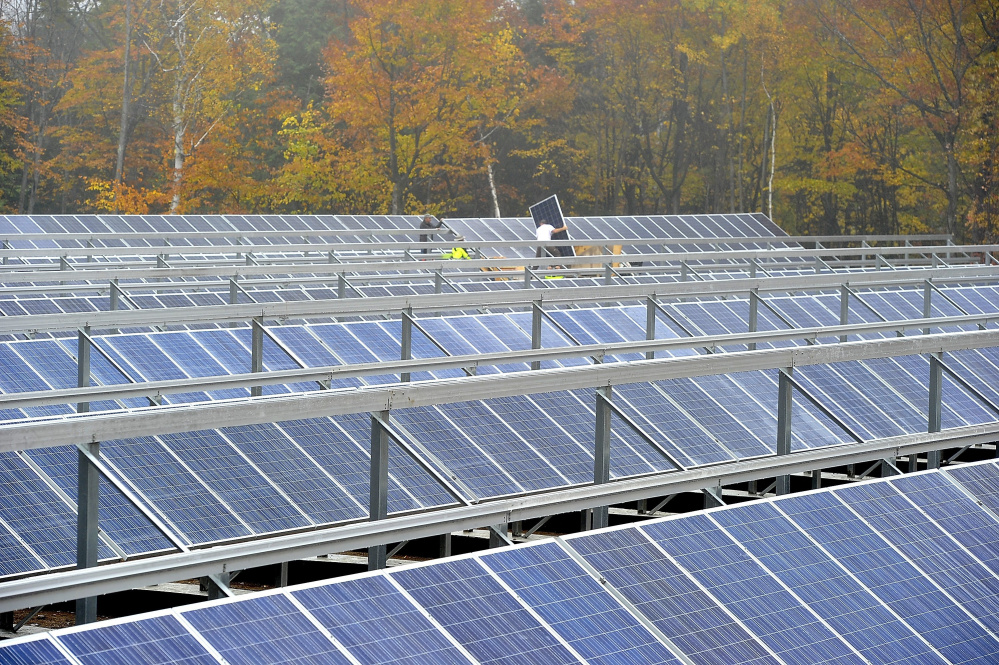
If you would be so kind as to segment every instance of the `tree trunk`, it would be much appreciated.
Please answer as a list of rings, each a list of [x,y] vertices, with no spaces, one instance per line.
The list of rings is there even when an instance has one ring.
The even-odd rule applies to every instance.
[[[128,121],[130,110],[131,85],[130,74],[130,50],[132,36],[131,15],[131,0],[125,0],[125,38],[124,67],[120,124],[114,177],[115,193],[115,212],[118,212],[117,199],[117,186],[123,181],[123,170],[128,131]]]
[[[498,196],[495,180],[492,162],[487,162],[487,173],[493,206],[493,213],[495,218],[501,218],[501,214],[499,205]]]

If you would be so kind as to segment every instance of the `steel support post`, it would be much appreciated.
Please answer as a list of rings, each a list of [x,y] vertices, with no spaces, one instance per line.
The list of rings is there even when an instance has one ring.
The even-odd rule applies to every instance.
[[[758,290],[754,288],[750,290],[749,297],[749,310],[748,331],[752,333],[757,331],[758,323],[758,315],[759,297]],[[752,342],[748,344],[748,350],[756,350],[756,342]]]
[[[524,268],[524,273],[523,286],[526,290],[526,288],[532,288],[532,271],[530,267],[526,266]]]
[[[412,358],[412,307],[402,310],[401,315],[401,360],[408,360]],[[409,372],[400,373],[400,382],[409,382],[411,377]]]
[[[683,282],[687,281],[688,266],[686,261],[682,261],[680,269],[680,281]]]
[[[703,491],[703,507],[706,509],[724,506],[726,505],[723,499],[722,489],[719,485],[713,487],[705,488]]]
[[[840,287],[840,325],[848,325],[849,315],[849,301],[850,291],[847,285],[845,284]],[[841,335],[839,339],[840,342],[846,342],[848,335]]]
[[[508,532],[508,523],[504,522],[493,526],[489,530],[489,549],[508,546],[512,543],[506,535]]]
[[[931,298],[932,294],[932,284],[930,280],[926,280],[924,283],[923,294],[923,318],[927,319],[931,318],[932,312],[932,302]],[[922,334],[930,334],[930,328],[922,328]]]
[[[942,354],[930,354],[930,364],[929,389],[928,420],[928,433],[937,433],[941,431],[942,382],[943,377]],[[941,462],[941,450],[927,452],[927,468],[940,468]]]
[[[263,371],[263,340],[264,336],[263,327],[263,321],[262,317],[257,317],[251,321],[251,373],[258,373]],[[253,386],[251,389],[251,396],[262,396],[262,386]]]
[[[97,468],[82,449],[77,451],[78,465],[77,538],[77,568],[89,568],[98,565],[99,526],[98,528],[100,475]],[[89,327],[78,332],[78,387],[90,387],[91,380]],[[76,600],[76,624],[80,625],[97,621],[97,597],[89,597]],[[99,457],[99,442],[83,444],[89,453]],[[82,402],[76,406],[79,413],[89,412],[89,402]]]
[[[203,578],[203,584],[207,593],[208,600],[216,600],[229,597],[233,594],[228,590],[232,575],[228,573],[223,572]],[[225,584],[225,588],[221,587]]]
[[[442,293],[443,285],[443,276],[441,270],[436,270],[434,273],[434,293],[438,294]]]
[[[238,304],[238,289],[237,284],[238,274],[233,277],[229,279],[229,304]]]
[[[792,370],[790,367],[779,371],[778,417],[777,430],[776,453],[779,456],[789,455],[791,451],[792,413],[792,384],[790,378]],[[788,494],[790,490],[790,475],[781,475],[776,478],[776,491],[778,495]]]
[[[383,411],[378,414],[371,414],[370,486],[369,503],[369,520],[373,521],[387,519],[388,490],[389,438],[388,432],[382,425],[389,417],[389,411]],[[375,570],[384,569],[387,564],[387,552],[386,545],[368,547],[368,570]]]
[[[820,489],[822,486],[822,478],[820,469],[816,469],[811,471],[811,489]]]
[[[646,310],[646,340],[654,340],[656,337],[656,306],[655,299],[650,295],[646,300],[647,305]],[[646,351],[646,359],[651,360],[655,358],[655,351]]]
[[[594,459],[594,484],[604,484],[610,482],[610,449],[612,413],[610,403],[612,396],[612,387],[604,386],[596,389],[596,409]],[[603,528],[608,526],[608,506],[601,506],[592,509],[592,522],[593,528]]]
[[[342,299],[346,297],[346,292],[347,282],[345,277],[343,273],[337,273],[337,298]]]
[[[442,558],[451,556],[452,552],[452,534],[450,533],[439,535],[439,557]]]
[[[608,285],[613,285],[614,281],[613,279],[614,275],[614,271],[609,263],[605,263],[604,266],[604,284],[610,286]]]
[[[14,627],[14,612],[0,612],[0,630],[5,631],[12,632]]]
[[[532,304],[532,331],[531,335],[532,349],[538,349],[542,348],[542,310],[540,301],[534,301]],[[541,367],[541,361],[533,361],[531,364],[531,370],[539,370]]]
[[[109,309],[111,311],[117,311],[119,308],[119,302],[120,292],[118,287],[117,280],[112,280],[109,284],[109,298],[110,302]]]
[[[279,569],[276,581],[276,585],[283,588],[289,586],[289,562],[286,561],[279,564]]]

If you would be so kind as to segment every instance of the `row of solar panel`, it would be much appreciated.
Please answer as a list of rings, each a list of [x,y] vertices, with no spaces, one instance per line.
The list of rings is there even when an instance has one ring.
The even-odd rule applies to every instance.
[[[131,495],[168,526],[177,540],[191,545],[362,518],[366,515],[369,422],[358,416],[191,433],[103,444],[103,454],[113,475],[101,493],[107,558],[171,547],[127,497]],[[584,483],[592,477],[593,397],[581,391],[514,397],[393,412],[394,422],[429,464],[459,483],[470,498],[485,498]],[[615,390],[616,403],[684,467],[775,453],[777,384],[774,373],[760,372],[623,386]],[[10,545],[0,563],[0,574],[8,575],[67,565],[73,561],[75,493],[75,451],[62,448],[3,457],[0,538]],[[926,430],[928,362],[920,356],[797,369],[796,380],[864,440]],[[249,329],[96,337],[90,365],[95,382],[106,385],[242,373],[249,369]],[[265,342],[265,370],[385,361],[400,357],[399,322],[274,327]],[[72,387],[76,383],[75,341],[35,340],[0,345],[0,390],[7,393]],[[420,319],[420,326],[452,356],[530,348],[530,314],[491,315]],[[545,347],[644,339],[644,308],[601,308],[553,311],[541,334]],[[452,500],[401,451],[393,449],[390,509],[395,512],[444,505]],[[621,477],[675,468],[625,423],[615,422],[612,449],[612,476]],[[707,333],[746,330],[746,302],[677,303],[672,318]],[[989,349],[948,354],[946,364],[994,402],[999,404],[999,352]],[[851,439],[807,400],[796,396],[793,427],[795,449],[837,444]],[[995,421],[996,415],[950,378],[945,379],[943,427]],[[774,310],[798,325],[823,326],[837,319],[821,298],[774,298]],[[169,395],[166,403],[247,397],[246,389]],[[69,407],[47,406],[3,413],[5,419],[61,416]],[[884,292],[874,301],[904,314],[912,305],[904,292]],[[441,349],[419,333],[413,339],[414,358],[440,357]],[[267,394],[316,388],[306,384],[266,387]],[[678,336],[665,320],[656,332],[661,339]],[[785,324],[761,313],[760,328]],[[367,383],[395,382],[395,376],[368,377]],[[119,408],[120,404],[96,402],[90,409]],[[124,405],[135,409],[149,402],[131,398]],[[527,370],[525,364],[509,364],[499,371]],[[604,361],[638,359],[638,353]],[[333,388],[359,385],[348,379]],[[460,376],[456,369],[435,376]],[[418,372],[413,380],[432,377]]]
[[[10,316],[107,311],[112,307],[110,295],[75,297],[42,297],[26,295],[21,297],[0,297],[0,316]],[[862,300],[850,317],[851,322],[919,318],[922,314],[922,290],[909,288],[900,290],[905,302],[893,297],[893,303],[887,303],[873,291],[860,290]],[[230,293],[227,283],[222,291],[206,291],[187,293],[134,293],[119,300],[119,309],[154,309],[229,304]],[[943,294],[954,302],[938,297],[933,310],[933,316],[951,316],[994,312],[997,293],[994,288],[980,286],[975,288],[943,288]],[[335,299],[338,293],[330,288],[273,288],[251,288],[237,294],[237,302],[288,302]],[[422,295],[433,293],[435,287],[428,283],[352,286],[345,292],[348,297],[368,297]],[[468,292],[522,288],[522,282],[518,281],[457,282],[454,288]],[[566,279],[562,280],[535,280],[539,285],[578,286],[600,286],[604,280],[590,279]],[[840,321],[827,310],[837,311],[838,305],[831,305],[832,296],[816,296],[828,306],[819,308],[823,313],[821,324],[811,322],[798,325],[835,325]],[[646,283],[657,281],[676,280],[675,276],[663,277],[635,276],[618,280],[625,283]],[[747,322],[741,329],[736,325],[732,331],[747,331],[748,315],[741,319]],[[218,327],[213,324],[195,324],[193,329]],[[0,336],[0,340],[13,340],[20,336]],[[321,317],[310,317],[310,321],[328,320]],[[782,271],[783,275],[793,275],[796,271]],[[694,331],[699,328],[695,323],[690,329]]]
[[[733,663],[772,664],[994,663],[999,657],[999,467],[988,463],[785,497],[446,560],[49,633],[0,645],[0,663],[107,664],[308,662],[377,664],[505,663],[550,665],[556,663],[729,665]]]
[[[127,240],[93,240],[90,246],[83,241],[51,240],[41,239],[29,241],[16,239],[22,234],[59,233],[85,234],[90,233],[138,233],[142,234],[179,233],[191,234],[186,238],[171,238],[169,244],[180,246],[237,245],[240,237],[253,239],[254,244],[283,244],[308,242],[317,237],[311,233],[377,230],[411,230],[419,227],[420,217],[408,215],[178,215],[53,215],[0,215],[0,236],[13,248],[37,247],[41,248],[99,246],[117,247],[126,246],[164,246],[163,241]],[[249,236],[253,231],[274,232],[288,232],[288,236],[266,238]],[[230,237],[199,238],[198,233],[219,232],[232,233]],[[373,238],[360,236],[370,243]]]

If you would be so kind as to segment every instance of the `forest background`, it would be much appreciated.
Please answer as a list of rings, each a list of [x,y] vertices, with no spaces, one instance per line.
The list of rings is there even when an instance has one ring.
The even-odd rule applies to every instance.
[[[281,0],[0,0],[0,211],[10,213],[429,213],[445,216],[525,216],[528,205],[554,192],[569,215],[600,215],[764,211],[789,232],[820,234],[950,232],[961,240],[999,242],[999,0]]]

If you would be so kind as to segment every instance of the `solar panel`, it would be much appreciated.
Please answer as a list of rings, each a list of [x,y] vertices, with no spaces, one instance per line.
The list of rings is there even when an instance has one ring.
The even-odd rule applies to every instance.
[[[681,661],[565,552],[558,545],[549,542],[535,546],[512,549],[481,557],[482,563],[493,571],[554,630],[589,662],[603,664],[620,663],[677,664]]]
[[[415,665],[462,665],[470,662],[457,647],[398,590],[383,576],[355,579],[332,585],[328,584],[295,591],[292,595],[351,653],[363,663],[411,663]]]
[[[951,662],[988,663],[999,657],[999,642],[929,579],[923,575],[889,544],[844,505],[829,494],[822,493],[784,499],[774,504],[792,519],[817,543],[919,635]]]
[[[350,665],[351,662],[327,636],[287,598],[281,595],[268,595],[238,602],[224,603],[204,608],[185,611],[181,614],[217,651],[230,665],[259,665],[263,663],[328,663],[336,665]]]
[[[616,589],[695,663],[778,663],[777,659],[730,614],[672,562],[662,556],[661,551],[637,530],[628,529],[568,539],[569,544]]]
[[[90,629],[60,634],[57,639],[84,665],[134,665],[138,663],[153,665],[176,663],[184,665],[217,665],[217,661],[175,617],[167,615],[131,622],[99,626]]]
[[[870,661],[878,663],[900,663],[945,662],[907,626],[835,561],[818,548],[810,539],[769,504],[754,503],[712,514],[716,521],[746,548],[748,552],[786,586],[805,602],[854,648]]]
[[[536,663],[542,665],[579,662],[549,628],[531,614],[474,560],[445,561],[434,565],[400,570],[389,575],[405,590],[482,665],[504,662]]]
[[[865,662],[825,622],[788,589],[775,579],[707,516],[699,515],[683,519],[657,523],[640,528],[654,540],[771,649],[787,663],[858,663]]]

